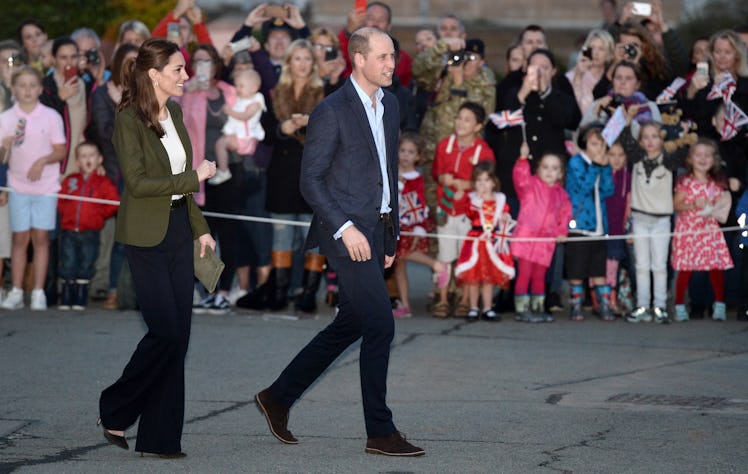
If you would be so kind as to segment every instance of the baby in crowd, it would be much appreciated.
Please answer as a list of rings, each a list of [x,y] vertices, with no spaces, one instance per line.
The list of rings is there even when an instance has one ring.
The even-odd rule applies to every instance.
[[[222,130],[223,136],[217,140],[215,147],[217,167],[216,174],[207,181],[212,185],[219,185],[230,179],[232,175],[228,168],[229,152],[234,151],[241,155],[253,155],[258,143],[264,139],[265,133],[260,121],[263,112],[267,110],[264,96],[259,91],[262,82],[260,76],[255,70],[237,70],[234,75],[234,82],[237,94],[237,100],[233,107],[228,104],[224,106],[224,112],[229,116]]]

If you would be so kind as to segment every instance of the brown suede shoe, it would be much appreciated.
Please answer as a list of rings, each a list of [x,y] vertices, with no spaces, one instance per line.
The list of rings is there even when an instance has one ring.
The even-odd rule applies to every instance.
[[[287,428],[289,413],[289,409],[282,406],[275,401],[270,394],[269,390],[265,389],[254,396],[257,408],[265,417],[271,432],[277,439],[286,444],[298,444],[298,441]]]
[[[388,436],[380,438],[368,438],[366,445],[365,452],[373,454],[379,454],[391,456],[420,456],[425,454],[424,450],[409,443],[399,431],[395,431]]]

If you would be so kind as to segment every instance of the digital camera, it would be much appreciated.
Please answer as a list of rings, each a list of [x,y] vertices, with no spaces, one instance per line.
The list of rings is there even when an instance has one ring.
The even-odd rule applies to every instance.
[[[465,61],[466,55],[464,50],[459,50],[448,53],[447,66],[457,66],[461,64]]]
[[[96,67],[100,64],[100,58],[99,53],[97,49],[93,48],[85,52],[85,57],[89,65]]]
[[[623,46],[625,54],[629,57],[627,58],[633,59],[637,56],[638,52],[638,48],[635,44],[631,43],[630,43]]]

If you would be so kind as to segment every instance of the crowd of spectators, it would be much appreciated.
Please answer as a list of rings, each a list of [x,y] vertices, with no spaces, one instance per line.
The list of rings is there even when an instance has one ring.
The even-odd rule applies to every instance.
[[[83,309],[91,297],[110,309],[135,307],[123,247],[113,240],[115,216],[96,220],[95,228],[82,228],[76,218],[100,204],[74,200],[59,206],[57,224],[46,229],[33,207],[23,207],[13,196],[19,188],[32,195],[58,192],[59,186],[33,188],[39,178],[30,167],[56,168],[63,193],[85,198],[100,195],[88,190],[104,176],[121,193],[123,184],[111,138],[121,92],[121,66],[149,36],[164,37],[180,45],[190,78],[179,101],[194,153],[193,167],[203,160],[219,161],[220,177],[205,184],[195,198],[205,212],[274,219],[247,221],[215,215],[208,220],[226,266],[216,292],[209,294],[196,283],[195,312],[225,313],[232,306],[261,310],[284,310],[290,303],[302,318],[317,313],[319,286],[324,285],[325,303],[334,306],[337,300],[336,274],[321,254],[303,247],[311,212],[298,187],[308,118],[317,103],[340,87],[352,72],[346,45],[352,32],[367,25],[391,34],[398,58],[390,91],[398,98],[404,145],[417,159],[405,162],[401,184],[420,174],[424,180],[400,214],[418,210],[433,231],[446,196],[471,191],[470,172],[478,160],[491,162],[511,218],[519,218],[521,205],[514,173],[556,156],[573,207],[568,227],[573,236],[635,235],[593,247],[603,272],[570,270],[563,242],[544,257],[545,293],[532,310],[549,314],[569,301],[572,320],[585,319],[576,305],[588,300],[603,320],[623,316],[630,321],[670,322],[667,300],[676,265],[670,264],[670,231],[691,212],[733,228],[741,218],[738,205],[747,185],[748,23],[723,31],[708,31],[688,46],[663,16],[662,0],[652,0],[650,12],[637,12],[632,2],[599,1],[602,24],[589,32],[568,63],[557,55],[543,27],[528,24],[510,45],[490,44],[469,30],[456,11],[415,32],[413,51],[405,51],[391,33],[396,6],[376,0],[363,9],[341,12],[341,29],[311,28],[297,5],[261,4],[251,10],[227,45],[214,45],[201,10],[193,0],[180,0],[153,29],[136,19],[121,23],[111,57],[104,56],[98,34],[86,26],[50,39],[40,21],[23,20],[16,38],[0,40],[0,187],[0,242],[0,308],[15,309],[25,306],[23,287],[32,291],[31,308]],[[681,321],[706,315],[722,321],[733,304],[739,319],[748,320],[748,260],[739,231],[710,234],[710,240],[678,240],[678,245],[715,246],[721,238],[729,250],[717,267],[677,265],[688,276],[678,280],[674,319]],[[434,269],[435,287],[416,290],[433,294],[429,309],[436,317],[467,316],[466,299],[451,273],[459,248],[445,256],[437,238],[408,236],[404,241],[419,251],[413,260]],[[550,321],[548,317],[528,317],[529,299],[514,294],[513,283],[495,293],[493,307],[498,313],[517,310],[521,321]],[[405,251],[390,285],[395,316],[410,316]],[[95,231],[96,246],[87,241],[84,272],[73,269],[71,232]],[[476,155],[460,180],[437,157],[456,153],[455,171],[465,150],[465,161]],[[486,63],[486,48],[506,48],[503,72]],[[23,137],[44,132],[50,149],[44,155]],[[59,129],[40,124],[41,109],[59,114]],[[479,120],[473,132],[460,135],[460,114]],[[710,182],[708,195],[697,194],[689,183],[702,178]],[[34,277],[21,283],[30,249]],[[13,270],[12,287],[6,290],[4,270],[9,261]],[[711,154],[716,166],[702,171],[701,156]],[[586,146],[599,139],[605,148],[600,156]],[[586,277],[574,278],[567,298],[563,295],[570,273]],[[577,197],[582,182],[589,182],[591,194]],[[456,211],[448,216],[453,221],[468,218]],[[682,295],[688,287],[690,306],[686,308]],[[522,193],[527,192],[528,176],[522,175]],[[471,229],[467,219],[453,229]],[[589,216],[590,229],[579,226]],[[583,259],[574,245],[573,257]]]

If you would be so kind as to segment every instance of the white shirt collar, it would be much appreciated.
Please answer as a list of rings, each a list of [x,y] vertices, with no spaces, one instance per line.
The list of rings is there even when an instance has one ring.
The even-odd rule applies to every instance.
[[[358,84],[351,74],[350,78],[353,85],[355,89],[363,103],[370,106],[373,105],[372,101],[370,97]],[[381,87],[376,90],[375,95],[378,102],[382,102],[381,101],[384,95]]]

